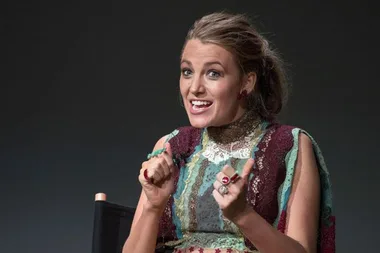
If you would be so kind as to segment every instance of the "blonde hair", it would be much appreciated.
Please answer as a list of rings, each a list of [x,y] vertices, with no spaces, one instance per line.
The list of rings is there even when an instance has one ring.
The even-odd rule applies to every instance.
[[[250,72],[255,72],[258,78],[254,90],[248,97],[248,105],[251,110],[254,110],[257,115],[264,119],[273,119],[281,110],[287,98],[287,80],[283,63],[277,53],[269,47],[269,43],[257,30],[252,24],[247,16],[243,14],[232,14],[223,12],[219,12],[204,16],[196,21],[188,32],[184,46],[190,39],[198,39],[204,43],[212,43],[221,46],[233,54],[242,74],[246,74]]]

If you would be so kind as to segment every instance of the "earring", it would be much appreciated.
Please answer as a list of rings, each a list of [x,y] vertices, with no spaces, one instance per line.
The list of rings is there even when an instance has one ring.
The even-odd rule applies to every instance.
[[[239,92],[237,99],[240,100],[246,97],[247,97],[247,92],[248,91],[244,90],[240,93]]]

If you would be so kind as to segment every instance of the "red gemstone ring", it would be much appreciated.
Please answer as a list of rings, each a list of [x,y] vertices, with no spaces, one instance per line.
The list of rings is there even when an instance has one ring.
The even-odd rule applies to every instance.
[[[231,181],[229,177],[225,176],[222,178],[222,182],[224,185],[228,185],[230,182]]]
[[[150,178],[148,176],[148,171],[146,168],[144,171],[144,175],[143,173],[145,179],[148,181],[150,181]]]
[[[230,179],[232,183],[236,182],[240,177],[238,173],[235,173]]]

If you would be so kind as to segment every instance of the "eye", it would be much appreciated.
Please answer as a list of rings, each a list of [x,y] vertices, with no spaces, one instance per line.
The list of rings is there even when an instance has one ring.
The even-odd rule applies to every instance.
[[[183,68],[181,71],[182,75],[186,78],[186,77],[190,77],[192,73],[192,71],[191,70],[187,68]]]
[[[215,70],[211,70],[209,71],[208,71],[207,75],[212,79],[218,79],[220,76],[221,78],[221,76],[220,72],[219,72]]]

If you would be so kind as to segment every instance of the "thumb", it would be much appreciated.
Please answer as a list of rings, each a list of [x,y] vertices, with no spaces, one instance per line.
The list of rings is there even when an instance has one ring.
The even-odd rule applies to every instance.
[[[253,158],[249,158],[245,164],[243,168],[241,176],[244,182],[248,182],[248,179],[251,172],[254,164],[254,160]]]
[[[172,151],[171,146],[169,142],[167,142],[168,143],[165,143],[166,152],[172,159]]]

